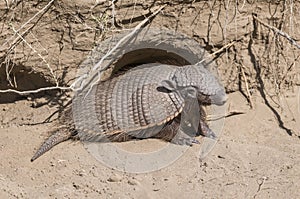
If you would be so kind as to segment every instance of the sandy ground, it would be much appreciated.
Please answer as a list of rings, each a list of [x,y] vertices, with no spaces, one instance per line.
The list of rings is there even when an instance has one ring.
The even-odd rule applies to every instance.
[[[0,105],[1,131],[0,149],[1,153],[0,172],[0,198],[137,198],[265,198],[299,198],[300,160],[300,148],[299,137],[287,135],[285,131],[279,128],[276,120],[273,114],[258,95],[254,96],[255,109],[250,109],[244,98],[238,91],[229,95],[228,111],[241,111],[246,113],[226,118],[224,127],[219,140],[213,150],[203,161],[199,161],[199,155],[200,145],[195,145],[189,148],[176,162],[165,168],[152,172],[140,174],[126,173],[109,168],[100,163],[90,154],[86,151],[82,143],[69,141],[59,145],[34,162],[30,162],[31,156],[47,135],[47,131],[52,128],[52,124],[41,124],[32,126],[24,125],[26,123],[34,124],[43,121],[56,109],[47,105],[37,108],[32,108],[33,101],[23,100],[13,103]],[[296,121],[285,123],[296,132],[299,132],[299,107],[297,91],[285,96]],[[125,143],[137,150],[153,146],[163,142],[159,140],[143,140]]]
[[[44,9],[45,13],[41,19],[32,17],[46,7],[47,1],[0,1],[1,20],[1,40],[0,59],[1,63],[0,70],[0,89],[12,88],[7,81],[7,69],[11,70],[10,79],[16,81],[19,90],[27,90],[54,85],[49,67],[53,69],[60,85],[67,86],[73,82],[78,67],[95,45],[115,34],[118,29],[133,28],[161,6],[165,5],[164,9],[150,24],[154,27],[163,27],[183,33],[194,39],[210,53],[215,52],[231,42],[235,42],[233,46],[222,52],[216,60],[222,82],[230,94],[227,106],[227,113],[234,111],[245,113],[226,118],[219,140],[209,155],[203,161],[199,160],[200,145],[193,145],[174,163],[162,169],[142,174],[125,173],[107,167],[95,159],[85,148],[81,142],[68,141],[61,144],[32,163],[30,159],[36,150],[48,135],[49,131],[53,129],[54,123],[41,123],[58,109],[58,105],[64,102],[63,98],[46,95],[24,98],[17,95],[0,95],[0,198],[164,198],[288,198],[295,199],[300,198],[300,106],[299,49],[290,44],[288,40],[262,25],[256,25],[252,13],[256,13],[259,19],[268,24],[286,31],[299,43],[300,28],[299,1],[276,1],[281,3],[268,3],[264,1],[161,1],[145,0],[142,4],[132,0],[116,1],[115,25],[111,23],[113,14],[111,1],[97,1],[53,1],[49,9]],[[159,140],[151,139],[117,144],[122,148],[134,151],[148,151],[167,144]],[[248,83],[254,107],[250,109],[247,100],[238,90],[247,95],[245,82]],[[293,136],[289,136],[286,131],[280,127],[274,111],[277,111],[285,126],[293,131]],[[264,91],[272,107],[273,111],[268,107],[257,89],[261,88],[264,81]],[[22,32],[31,30],[29,34],[23,34],[26,43],[15,34],[12,27],[17,29],[23,26]],[[276,98],[279,86],[283,96]],[[13,50],[7,53],[11,46]]]

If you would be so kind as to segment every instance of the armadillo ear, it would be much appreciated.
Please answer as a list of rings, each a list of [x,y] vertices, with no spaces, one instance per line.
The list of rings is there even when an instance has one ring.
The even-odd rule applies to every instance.
[[[175,90],[176,88],[176,83],[174,81],[168,80],[163,80],[157,88],[157,90],[161,91],[162,92],[171,92]]]

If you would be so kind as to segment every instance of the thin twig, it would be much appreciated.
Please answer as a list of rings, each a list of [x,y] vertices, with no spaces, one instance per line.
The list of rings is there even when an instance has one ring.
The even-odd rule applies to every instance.
[[[158,14],[166,5],[165,5],[161,7],[156,11],[152,15],[145,19],[134,28],[132,32],[131,32],[120,40],[107,54],[103,56],[101,60],[93,67],[92,71],[94,71],[98,70],[105,58],[106,58],[114,52],[120,45],[122,43],[127,39],[133,35],[140,29],[142,28],[142,26],[146,24],[150,19]],[[102,70],[108,69],[106,68],[108,67],[101,69]]]
[[[288,40],[291,44],[295,46],[299,49],[300,49],[300,44],[297,43],[291,36],[284,32],[278,29],[277,28],[267,24],[267,23],[264,22],[259,19],[255,16],[253,14],[253,18],[264,26],[270,29],[276,33],[282,36]]]
[[[209,54],[209,56],[207,58],[203,59],[199,62],[196,64],[200,64],[203,63],[203,62],[208,60],[210,58],[223,51],[225,51],[223,50],[229,48],[237,41],[233,41],[233,42],[227,44],[218,50],[211,54]]]
[[[219,53],[223,51],[223,50],[228,48],[232,46],[236,41],[232,41],[234,42],[229,43],[226,45],[222,47],[222,48],[211,54],[211,56],[214,56]]]
[[[158,14],[166,5],[165,5],[161,7],[150,16],[137,25],[131,32],[118,41],[118,43],[108,52],[104,55],[98,63],[94,66],[90,72],[90,75],[87,75],[92,78],[86,78],[86,80],[90,80],[94,78],[96,74],[98,77],[96,81],[91,83],[90,89],[89,92],[93,87],[93,86],[97,84],[101,79],[101,77],[100,76],[102,71],[106,70],[109,66],[108,66],[101,68],[101,65],[105,59],[109,56],[125,41],[129,38],[131,37],[139,30],[152,18]],[[83,86],[85,86],[86,81],[84,79],[83,82],[81,82],[79,89],[75,89],[76,87],[76,83],[78,83],[78,81],[74,82],[71,86],[72,88],[76,90],[80,90]],[[89,93],[88,91],[87,95]]]
[[[39,17],[34,23],[31,27],[28,28],[21,34],[18,33],[20,35],[24,38],[25,38],[25,37],[36,25],[42,18],[43,16],[47,11],[50,7],[48,6],[49,7],[45,6],[43,11]],[[13,49],[23,40],[19,38],[21,37],[17,37],[12,43],[9,48],[7,48],[6,52],[6,56],[10,54]],[[15,31],[19,32],[17,31],[20,30],[20,27],[18,30]]]
[[[5,70],[6,74],[6,78],[10,86],[13,86],[11,87],[15,86],[12,82],[11,77],[10,79],[10,74],[13,69],[14,65],[14,63],[12,63],[12,65],[9,69],[10,63],[10,59],[6,59],[6,64],[5,68],[6,72]],[[2,62],[0,66],[1,68],[2,64]]]
[[[51,0],[49,3],[38,12],[25,23],[18,29],[16,30],[15,34],[14,34],[3,44],[1,45],[3,46],[9,42],[16,34],[17,31],[17,33],[22,29],[29,23],[37,16],[41,13],[45,11],[50,5],[51,7],[51,4],[56,0]]]
[[[241,67],[241,72],[245,83],[246,91],[247,93],[250,106],[251,110],[253,107],[252,98],[250,93],[248,83],[244,70],[244,65],[239,66]]]
[[[111,4],[112,10],[112,25],[115,26],[115,21],[116,23],[115,18],[116,14],[115,7],[115,1],[117,0],[112,0],[111,2],[112,6]]]
[[[16,31],[13,26],[12,28],[15,32],[15,34],[17,34],[23,42],[29,46],[29,49],[30,47],[33,51],[35,53],[39,56],[46,65],[50,72],[53,77],[57,87],[58,85],[59,84],[55,74],[54,73],[53,69],[52,69],[43,56],[34,49],[21,35],[17,32]]]
[[[225,115],[219,115],[207,116],[207,121],[215,121],[226,118],[231,117],[237,115],[246,114],[246,112],[234,111],[232,111],[230,112]]]
[[[41,88],[34,90],[20,91],[12,89],[0,90],[0,93],[15,93],[21,95],[25,95],[37,93],[44,91],[55,90],[73,90],[69,87],[65,87],[55,86],[53,87],[49,87]]]

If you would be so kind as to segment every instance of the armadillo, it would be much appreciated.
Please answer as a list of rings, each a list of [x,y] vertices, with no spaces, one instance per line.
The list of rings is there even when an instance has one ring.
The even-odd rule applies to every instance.
[[[87,86],[75,95],[73,99],[72,108],[67,111],[68,117],[72,118],[72,122],[68,122],[63,126],[55,131],[53,135],[48,138],[35,154],[31,160],[32,161],[37,158],[57,144],[71,138],[75,138],[84,141],[97,141],[101,142],[110,141],[125,141],[134,138],[144,138],[155,137],[170,141],[176,144],[182,144],[191,145],[199,142],[193,138],[200,133],[214,138],[214,134],[209,128],[204,119],[195,120],[193,111],[198,110],[203,117],[205,111],[198,105],[203,103],[210,104],[222,105],[226,102],[227,98],[225,90],[216,77],[200,64],[196,65],[190,65],[179,67],[171,65],[159,64],[145,64],[132,69],[121,75],[97,84],[93,86]],[[190,120],[193,136],[185,132],[180,126],[182,114],[187,116],[185,120]]]

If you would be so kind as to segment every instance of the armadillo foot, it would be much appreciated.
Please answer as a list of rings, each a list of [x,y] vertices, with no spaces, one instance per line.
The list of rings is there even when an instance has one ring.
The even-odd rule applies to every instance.
[[[205,121],[201,120],[200,121],[200,126],[201,130],[200,130],[199,134],[212,139],[216,139],[217,137],[215,133],[211,130]]]
[[[181,145],[185,145],[192,146],[194,144],[200,144],[200,142],[193,137],[190,136],[185,133],[179,129],[177,133],[174,138],[173,138],[171,142],[175,144]]]

